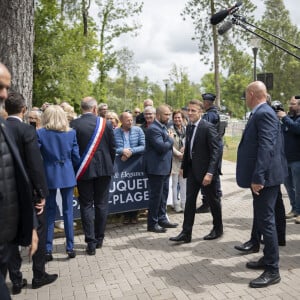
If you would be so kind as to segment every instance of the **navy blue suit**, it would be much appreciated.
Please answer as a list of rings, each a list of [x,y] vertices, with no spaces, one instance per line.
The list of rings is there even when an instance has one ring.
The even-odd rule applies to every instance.
[[[77,183],[79,194],[80,209],[83,228],[85,235],[85,242],[87,243],[89,250],[94,250],[97,246],[101,246],[103,242],[108,210],[109,186],[112,176],[114,172],[113,167],[115,156],[115,142],[114,135],[111,123],[107,122],[102,138],[86,171]],[[72,121],[70,126],[77,130],[76,131],[80,154],[82,156],[94,132],[96,125],[97,117],[91,113],[85,113],[79,118]]]
[[[278,242],[277,238],[275,222],[275,206],[281,183],[283,183],[287,173],[286,161],[283,148],[283,140],[279,120],[273,110],[266,102],[258,107],[248,122],[245,129],[240,143],[238,149],[236,177],[238,185],[243,188],[250,188],[252,183],[264,185],[258,196],[252,192],[253,197],[254,217],[254,224],[256,224],[258,230],[263,236],[265,244],[264,253],[264,263],[267,270],[276,272],[279,268],[278,264],[279,260]]]
[[[166,215],[167,200],[169,189],[169,178],[171,171],[172,162],[173,144],[174,143],[173,139],[169,137],[167,128],[156,120],[149,126],[146,132],[146,148],[144,156],[144,162],[145,172],[148,177],[148,182],[150,194],[149,201],[148,224],[148,228],[152,228],[159,223],[165,223],[169,221]]]

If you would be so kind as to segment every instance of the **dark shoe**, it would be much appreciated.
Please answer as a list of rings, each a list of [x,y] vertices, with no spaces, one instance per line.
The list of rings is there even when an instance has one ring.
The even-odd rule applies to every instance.
[[[163,228],[176,228],[178,225],[178,223],[163,222],[159,222],[159,226],[161,226]]]
[[[165,233],[166,231],[166,229],[162,227],[157,224],[153,227],[149,227],[148,226],[147,231],[151,232],[160,233]]]
[[[128,217],[124,217],[123,224],[126,225],[130,224],[130,218]]]
[[[102,248],[103,242],[104,241],[98,241],[96,245],[96,249],[98,249]]]
[[[259,252],[260,245],[256,245],[251,242],[252,241],[248,241],[243,244],[238,246],[234,246],[234,248],[240,251],[245,252],[250,252],[254,253]]]
[[[246,263],[246,267],[250,269],[263,270],[265,270],[266,265],[264,264],[263,257],[261,258],[257,261],[250,261]]]
[[[45,257],[46,262],[52,261],[53,259],[52,253],[50,252],[46,252]]]
[[[220,230],[212,229],[210,233],[202,238],[205,240],[211,240],[216,239],[222,236],[223,234],[223,230]]]
[[[73,250],[69,250],[71,251],[67,251],[68,258],[70,258],[71,259],[76,257],[76,252]]]
[[[278,245],[281,246],[286,246],[286,241],[284,240],[280,241],[279,239],[278,241]]]
[[[210,211],[210,207],[206,205],[204,205],[202,204],[201,206],[196,209],[196,213],[209,213]]]
[[[191,241],[191,234],[186,233],[182,232],[177,236],[175,237],[170,237],[169,240],[175,242],[179,242],[190,243]]]
[[[20,294],[22,289],[23,288],[27,286],[27,281],[26,279],[22,279],[21,283],[13,284],[12,287],[12,294],[15,295]]]
[[[280,276],[279,272],[275,272],[275,273],[268,271],[264,271],[259,277],[251,281],[249,285],[253,288],[257,288],[266,287],[273,284],[279,283],[281,279]]]
[[[87,247],[86,249],[86,253],[91,256],[96,254],[96,249],[91,247]]]
[[[56,274],[51,274],[45,273],[44,276],[38,279],[39,278],[33,278],[32,281],[32,288],[35,289],[39,288],[43,286],[54,282],[58,277],[58,275]]]

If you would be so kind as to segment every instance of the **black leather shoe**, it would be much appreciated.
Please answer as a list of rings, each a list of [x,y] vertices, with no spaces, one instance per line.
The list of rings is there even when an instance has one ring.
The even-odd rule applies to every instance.
[[[12,287],[12,294],[15,295],[20,294],[22,289],[23,288],[27,286],[27,281],[26,279],[22,279],[21,283],[13,284]]]
[[[91,247],[87,247],[86,249],[86,253],[91,256],[96,254],[96,249]]]
[[[281,279],[279,272],[276,272],[264,271],[259,277],[251,281],[249,285],[253,288],[257,288],[266,287],[273,284],[279,283]]]
[[[212,229],[210,233],[202,238],[205,240],[211,240],[216,239],[222,236],[223,234],[223,230],[220,230]]]
[[[68,258],[70,258],[71,259],[76,257],[76,252],[73,250],[69,250],[71,251],[67,251]]]
[[[265,265],[263,259],[263,257],[261,258],[257,261],[250,261],[246,263],[246,267],[250,269],[263,270],[264,270],[266,266]]]
[[[159,226],[161,226],[163,228],[176,228],[178,225],[178,223],[162,222],[164,223],[160,222],[159,221]]]
[[[256,245],[251,242],[253,241],[248,241],[241,245],[238,245],[234,246],[234,248],[240,251],[245,252],[250,252],[254,253],[259,252],[260,245]]]
[[[46,262],[52,261],[53,259],[52,253],[50,252],[46,252],[45,257]]]
[[[191,234],[186,233],[182,232],[177,236],[175,237],[170,237],[169,240],[175,242],[179,242],[190,243],[191,241]]]
[[[210,211],[210,207],[207,205],[202,204],[201,206],[196,209],[196,213],[209,213]]]
[[[149,227],[148,226],[147,231],[151,232],[160,233],[165,233],[166,231],[166,229],[162,227],[157,224],[153,227]]]
[[[102,248],[103,242],[104,241],[98,241],[96,245],[96,249],[98,249]]]
[[[39,278],[33,278],[32,281],[32,289],[36,289],[48,284],[53,283],[58,277],[58,275],[56,274],[51,274],[45,273],[43,277]]]

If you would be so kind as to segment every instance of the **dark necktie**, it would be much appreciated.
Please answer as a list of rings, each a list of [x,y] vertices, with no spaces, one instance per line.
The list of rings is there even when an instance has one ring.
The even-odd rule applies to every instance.
[[[192,124],[189,131],[190,131],[189,134],[189,144],[191,142],[195,128],[196,126],[193,124]]]

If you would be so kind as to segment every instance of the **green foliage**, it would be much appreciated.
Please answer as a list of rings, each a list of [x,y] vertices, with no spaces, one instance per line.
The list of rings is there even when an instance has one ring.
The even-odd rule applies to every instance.
[[[284,100],[281,95],[283,93],[288,100],[292,95],[299,94],[300,66],[300,61],[288,54],[267,42],[262,42],[258,55],[262,66],[262,72],[273,73],[274,82],[274,86],[273,90],[269,91],[273,99]],[[300,40],[300,35],[298,29],[295,25],[292,25],[289,13],[285,8],[283,0],[265,0],[266,9],[261,22],[259,23],[260,27],[275,35],[283,38],[287,41],[294,43]],[[278,39],[271,38],[267,34],[265,37],[272,40],[272,41],[293,53],[300,55],[293,47],[279,41]]]
[[[140,26],[133,18],[137,16],[142,12],[143,3],[134,2],[129,0],[108,0],[100,1],[98,0],[97,3],[99,11],[98,15],[100,23],[100,28],[99,37],[100,35],[99,47],[100,53],[98,57],[98,62],[97,66],[99,71],[99,78],[96,83],[95,90],[96,95],[102,103],[106,101],[107,88],[106,83],[109,71],[115,67],[117,60],[117,54],[113,44],[114,40],[120,37],[121,35],[129,33],[135,34]]]
[[[97,43],[95,34],[91,33],[86,37],[82,34],[82,22],[78,21],[71,23],[60,17],[60,11],[56,1],[49,1],[41,0],[36,7],[35,14],[35,30],[34,59],[34,71],[33,104],[38,107],[44,102],[55,102],[68,101],[77,108],[81,98],[92,93],[92,84],[89,80],[89,74],[97,55],[96,45]],[[94,26],[91,21],[90,26]]]

